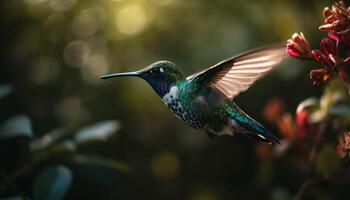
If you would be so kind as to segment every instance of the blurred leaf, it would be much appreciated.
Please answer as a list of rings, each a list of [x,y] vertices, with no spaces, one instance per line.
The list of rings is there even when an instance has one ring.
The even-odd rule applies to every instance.
[[[72,161],[79,164],[84,164],[101,166],[110,168],[126,173],[130,171],[129,165],[123,162],[106,158],[99,157],[95,156],[77,155],[75,155],[72,157]]]
[[[68,139],[66,140],[64,140],[54,145],[50,148],[50,152],[55,153],[72,153],[76,151],[77,147],[76,143],[72,140]]]
[[[273,189],[271,196],[271,200],[288,200],[292,199],[287,189],[283,188],[277,188]]]
[[[306,99],[299,103],[299,104],[296,111],[298,113],[306,109],[309,110],[313,111],[317,109],[318,109],[319,104],[319,100],[317,98],[313,97],[310,97]]]
[[[0,128],[0,138],[11,138],[21,136],[33,137],[32,132],[31,120],[25,115],[18,115],[16,116],[11,118],[6,121]]]
[[[350,107],[345,105],[341,105],[339,106],[334,107],[330,110],[330,114],[340,117],[343,117],[350,116]]]
[[[63,199],[67,192],[72,182],[72,175],[71,171],[67,167],[59,165],[59,166],[52,167],[41,172],[36,178],[34,184],[33,199],[36,200],[59,200]]]
[[[15,197],[10,197],[2,199],[0,199],[1,200],[23,200],[23,198],[18,196],[13,196]]]
[[[75,142],[85,142],[97,140],[105,140],[112,135],[117,131],[120,129],[120,124],[118,121],[114,120],[109,120],[101,122],[100,122],[90,126],[85,127],[78,131],[74,138]]]
[[[65,136],[66,136],[67,132],[64,128],[60,127],[62,128],[57,128],[45,134],[41,137],[32,141],[30,144],[30,147],[31,151],[36,151],[44,149],[50,146],[61,139]]]
[[[344,95],[348,95],[348,93],[346,89],[341,82],[337,79],[333,79],[329,81],[326,88],[325,87],[325,92],[324,92],[325,94],[338,92]]]
[[[0,85],[0,98],[2,98],[10,94],[12,90],[12,87],[9,85]]]
[[[340,165],[340,161],[336,153],[336,148],[331,144],[325,144],[322,148],[317,156],[316,161],[316,169],[323,177],[327,177],[333,174],[339,169]]]
[[[260,185],[265,187],[271,184],[271,182],[273,175],[273,163],[269,160],[263,160],[258,167],[257,177],[257,181]]]
[[[336,105],[340,102],[346,99],[347,95],[345,95],[341,92],[335,90],[335,91],[332,92],[332,91],[325,92],[320,99],[320,105],[319,109],[312,113],[311,113],[309,121],[311,122],[309,123],[317,123],[323,120],[330,114],[331,114],[331,110],[333,109],[334,105]]]
[[[162,150],[157,152],[152,156],[150,164],[150,168],[153,174],[158,178],[167,180],[176,178],[178,176],[180,168],[180,160],[177,155],[173,152],[168,150]]]
[[[12,196],[14,197],[2,198],[0,200],[23,200],[23,198],[19,196]]]

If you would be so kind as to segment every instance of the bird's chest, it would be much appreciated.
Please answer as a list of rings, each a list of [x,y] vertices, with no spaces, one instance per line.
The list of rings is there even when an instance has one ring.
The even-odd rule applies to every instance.
[[[180,95],[180,91],[178,87],[177,86],[173,86],[172,88],[171,86],[169,93],[166,94],[162,99],[166,106],[180,119],[181,119],[190,126],[196,128],[196,129],[200,129],[204,126],[203,125],[200,119],[198,112],[193,111],[189,106],[183,105],[179,99]]]

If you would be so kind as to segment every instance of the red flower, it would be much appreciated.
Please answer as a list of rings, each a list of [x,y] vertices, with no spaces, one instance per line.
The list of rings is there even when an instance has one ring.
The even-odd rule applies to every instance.
[[[321,41],[320,46],[320,51],[328,58],[331,53],[334,57],[338,57],[339,55],[338,50],[335,44],[328,38],[323,38]]]
[[[344,31],[338,32],[329,32],[328,34],[329,38],[333,39],[338,44],[339,44],[346,48],[345,49],[349,50],[350,48],[350,28],[349,28]]]
[[[309,111],[305,110],[301,111],[302,112],[297,113],[296,118],[296,122],[300,137],[303,138],[305,138],[308,131],[309,124],[308,120],[309,116]]]
[[[309,58],[310,56],[311,49],[308,42],[302,33],[298,34],[299,33],[295,33],[291,36],[293,37],[287,41],[287,46],[286,50],[289,56],[301,58]]]
[[[320,50],[312,50],[311,53],[312,57],[317,61],[326,66],[331,67],[338,63],[339,59],[339,55],[338,50],[335,44],[328,38],[323,38],[321,41],[320,46]]]
[[[271,123],[277,123],[277,122],[285,112],[285,105],[283,101],[281,99],[277,98],[272,98],[274,99],[269,100],[264,109],[264,113],[263,113],[266,120]]]
[[[326,7],[323,12],[323,14],[326,24],[319,26],[320,30],[328,32],[328,38],[323,38],[320,43],[320,49],[311,51],[309,44],[302,33],[298,34],[294,33],[291,39],[288,40],[286,49],[289,56],[305,59],[309,58],[313,59],[323,65],[322,69],[310,70],[310,78],[313,82],[313,84],[320,84],[329,80],[331,76],[335,76],[342,81],[344,85],[348,88],[350,94],[350,78],[348,69],[350,65],[350,56],[348,55],[346,50],[350,50],[350,7],[347,7],[343,1],[336,3],[330,8]]]

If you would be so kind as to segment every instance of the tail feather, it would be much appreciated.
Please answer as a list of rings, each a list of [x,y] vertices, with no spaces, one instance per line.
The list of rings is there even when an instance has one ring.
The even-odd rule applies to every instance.
[[[270,143],[276,143],[280,144],[279,139],[275,136],[263,126],[255,120],[242,111],[237,105],[233,104],[238,112],[233,116],[232,116],[237,123],[246,130],[241,132],[243,133],[242,134],[256,141],[272,144]]]
[[[254,125],[252,127],[251,125],[253,124],[249,123],[238,123],[247,130],[242,132],[243,135],[247,137],[256,141],[257,141],[270,144],[273,143],[275,143],[282,144],[278,141],[280,140],[276,137],[270,132],[259,124],[261,127],[260,126],[258,130]]]

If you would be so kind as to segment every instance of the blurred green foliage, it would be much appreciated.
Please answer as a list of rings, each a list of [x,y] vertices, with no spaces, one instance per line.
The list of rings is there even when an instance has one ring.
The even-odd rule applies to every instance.
[[[29,161],[38,159],[49,152],[49,157],[24,174],[18,175],[14,181],[20,190],[31,197],[35,178],[46,167],[63,163],[72,171],[73,181],[66,195],[65,199],[178,199],[201,200],[247,199],[290,199],[302,182],[304,172],[294,165],[287,162],[263,162],[253,153],[254,143],[238,136],[225,138],[216,142],[209,140],[206,135],[188,127],[176,118],[167,110],[158,97],[144,81],[130,78],[108,81],[98,80],[99,76],[110,72],[136,70],[156,61],[165,59],[175,62],[186,75],[210,66],[221,60],[240,52],[266,44],[287,40],[294,31],[306,32],[311,44],[317,43],[321,36],[317,28],[322,19],[322,9],[333,2],[312,0],[308,1],[265,0],[243,1],[219,0],[215,1],[195,0],[12,0],[2,2],[1,30],[0,107],[0,124],[5,127],[9,118],[24,113],[30,120],[32,139],[26,138],[21,141],[0,141],[1,155],[1,168],[10,175],[19,170]],[[310,96],[320,96],[322,87],[313,87],[308,78],[308,64],[291,59],[236,99],[237,103],[253,117],[265,124],[262,115],[263,107],[269,99],[277,96],[284,99],[289,110],[295,110],[300,101]],[[89,127],[83,138],[88,139],[104,130],[103,141],[80,142],[78,131],[82,127]],[[320,188],[340,197],[346,189],[336,186],[325,187]],[[0,198],[17,194],[0,183]],[[48,142],[47,136],[52,136],[54,143],[33,148],[34,142]],[[331,152],[326,149],[317,162],[323,162]],[[119,120],[103,122],[98,126],[89,125],[109,119]],[[327,200],[325,192],[314,192],[320,196]],[[119,121],[122,127],[117,134],[110,135],[119,129]],[[277,132],[277,128],[269,127],[273,132]],[[26,147],[20,151],[14,149],[20,147]],[[8,160],[22,160],[17,162],[8,162]]]

